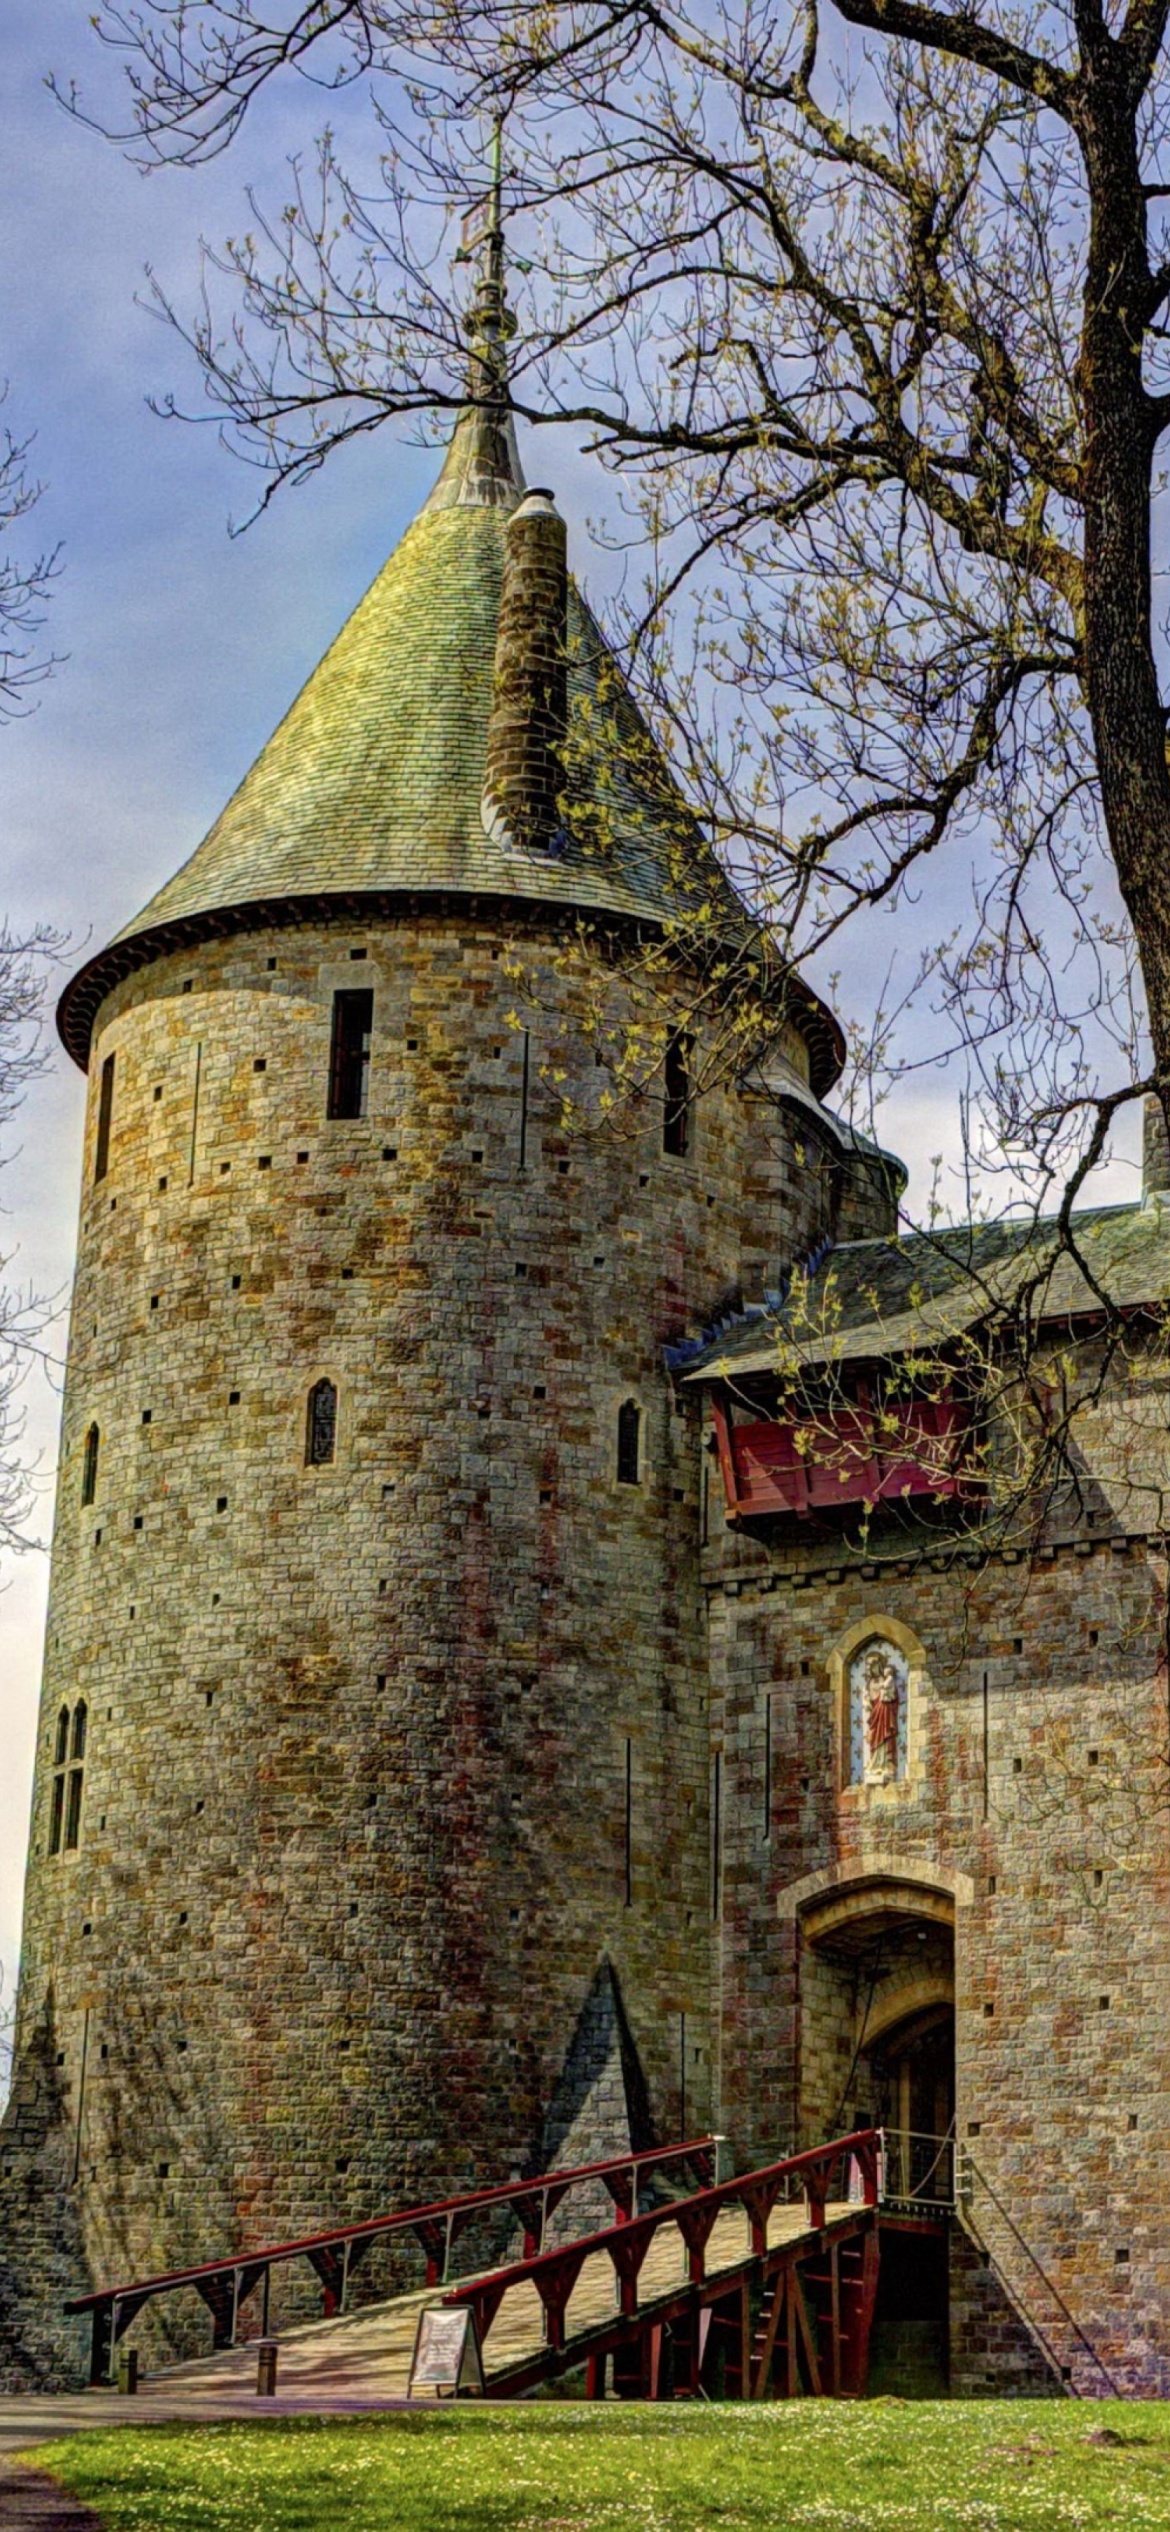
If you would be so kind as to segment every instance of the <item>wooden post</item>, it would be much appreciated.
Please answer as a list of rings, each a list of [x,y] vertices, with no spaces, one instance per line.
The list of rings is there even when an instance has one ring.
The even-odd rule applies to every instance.
[[[648,2369],[647,2396],[652,2403],[658,2401],[661,2395],[660,2390],[663,2341],[663,2326],[660,2322],[652,2325],[648,2333]]]
[[[712,1394],[712,1414],[727,1510],[734,1513],[738,1505],[739,1487],[732,1428],[727,1406],[717,1391]]]
[[[790,2272],[791,2284],[791,2310],[803,2345],[810,2392],[816,2397],[822,2396],[822,2381],[815,2337],[801,2279],[794,2262]]]
[[[841,2329],[839,2255],[839,2246],[835,2240],[830,2243],[830,2301],[829,2314],[830,2336],[830,2388],[833,2396],[839,2397],[841,2390]]]
[[[855,2386],[858,2396],[864,2396],[867,2384],[871,2328],[876,2300],[880,2256],[876,2222],[866,2232],[863,2245],[858,2340],[858,2378]]]

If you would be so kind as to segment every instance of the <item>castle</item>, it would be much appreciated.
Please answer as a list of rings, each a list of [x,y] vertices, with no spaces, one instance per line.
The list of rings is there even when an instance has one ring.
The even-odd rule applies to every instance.
[[[898,1239],[899,1164],[859,1140],[826,1105],[843,1057],[835,1020],[796,978],[782,978],[766,1053],[704,1088],[693,992],[666,971],[653,1080],[621,1129],[583,1132],[621,1029],[637,1027],[640,949],[684,924],[688,886],[735,904],[636,763],[645,739],[573,579],[553,498],[525,490],[506,406],[481,394],[458,420],[435,491],[202,845],[62,997],[60,1032],[91,1087],[29,1861],[14,2087],[0,2143],[0,2358],[12,2380],[68,2381],[83,2363],[66,2296],[496,2176],[718,2127],[741,2165],[878,2118],[901,2140],[956,2134],[965,2173],[946,2275],[910,2281],[907,2306],[946,2326],[951,2388],[1170,2391],[1170,2231],[1158,2178],[1170,2088],[1170,1813],[1166,1772],[1165,1390],[1156,1333],[1170,1281],[1166,1142],[1153,1120],[1145,1201],[1082,1220],[1082,1263],[997,1233]],[[990,1285],[1026,1273],[1053,1383],[1084,1391],[1076,1460],[1030,1524],[985,1522],[987,1412],[969,1368]],[[560,755],[574,710],[603,734],[565,820]],[[481,374],[493,377],[501,304],[490,271],[479,293]],[[1129,1333],[1102,1350],[1102,1277]]]

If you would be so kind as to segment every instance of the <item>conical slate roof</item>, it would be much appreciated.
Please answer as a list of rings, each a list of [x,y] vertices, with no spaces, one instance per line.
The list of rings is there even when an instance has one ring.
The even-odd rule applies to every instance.
[[[522,850],[488,835],[480,808],[507,520],[524,490],[510,415],[479,406],[461,416],[434,491],[203,841],[175,876],[65,990],[57,1018],[66,1045],[84,1067],[97,1006],[121,975],[182,943],[309,912],[317,901],[343,901],[357,912],[374,901],[422,894],[534,901],[658,925],[679,921],[713,881],[733,922],[735,903],[697,836],[691,854],[680,851],[680,825],[659,799],[640,798],[611,741],[601,740],[592,784],[606,794],[602,843],[572,832],[555,855]],[[611,734],[632,709],[580,594],[569,584],[570,701]],[[813,1075],[826,1087],[838,1068],[834,1026],[812,995],[799,990],[813,1030]]]

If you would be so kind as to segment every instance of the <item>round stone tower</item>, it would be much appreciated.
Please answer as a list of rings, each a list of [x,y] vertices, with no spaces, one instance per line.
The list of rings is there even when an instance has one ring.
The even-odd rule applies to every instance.
[[[603,844],[587,819],[559,824],[548,767],[564,711],[616,674],[565,570],[563,529],[548,495],[525,497],[507,413],[482,403],[460,419],[436,490],[201,847],[137,919],[69,985],[59,1024],[91,1087],[28,1882],[8,2184],[24,2191],[23,2313],[8,2337],[50,2367],[63,2295],[272,2240],[433,2192],[704,2126],[711,2112],[709,1751],[699,1585],[700,1456],[662,1368],[662,1347],[822,1230],[820,1177],[759,1139],[757,1104],[731,1087],[689,1102],[686,1041],[627,1131],[566,1131],[563,1098],[594,1109],[606,1062],[596,1015],[629,999],[623,949],[678,914],[674,841],[610,769]],[[775,1061],[807,1108],[838,1062],[834,1026],[803,994]]]

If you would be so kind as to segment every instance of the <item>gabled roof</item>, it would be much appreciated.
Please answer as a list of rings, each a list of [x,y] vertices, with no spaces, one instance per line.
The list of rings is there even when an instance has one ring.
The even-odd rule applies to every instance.
[[[706,903],[714,924],[745,932],[747,918],[652,747],[586,604],[571,583],[568,605],[570,715],[594,734],[585,788],[603,816],[573,828],[554,857],[492,840],[483,823],[481,800],[507,521],[524,492],[512,422],[506,407],[477,406],[463,412],[434,491],[197,850],[136,917],[68,985],[57,1014],[64,1042],[83,1066],[98,1004],[121,975],[176,946],[218,931],[247,928],[336,899],[353,904],[426,893],[524,901],[657,926],[686,923]],[[808,988],[789,979],[797,1024],[808,1037],[814,1089],[830,1086],[842,1058],[836,1023]],[[638,760],[655,766],[655,780],[639,786]]]
[[[807,1278],[797,1276],[783,1301],[718,1333],[687,1362],[683,1378],[700,1383],[889,1358],[939,1349],[1022,1302],[1032,1325],[1074,1322],[1101,1310],[1101,1292],[1118,1309],[1155,1306],[1170,1301],[1170,1194],[1149,1196],[1143,1204],[1087,1210],[1072,1217],[1075,1253],[1061,1245],[1055,1221],[994,1224],[843,1245],[830,1251]]]

